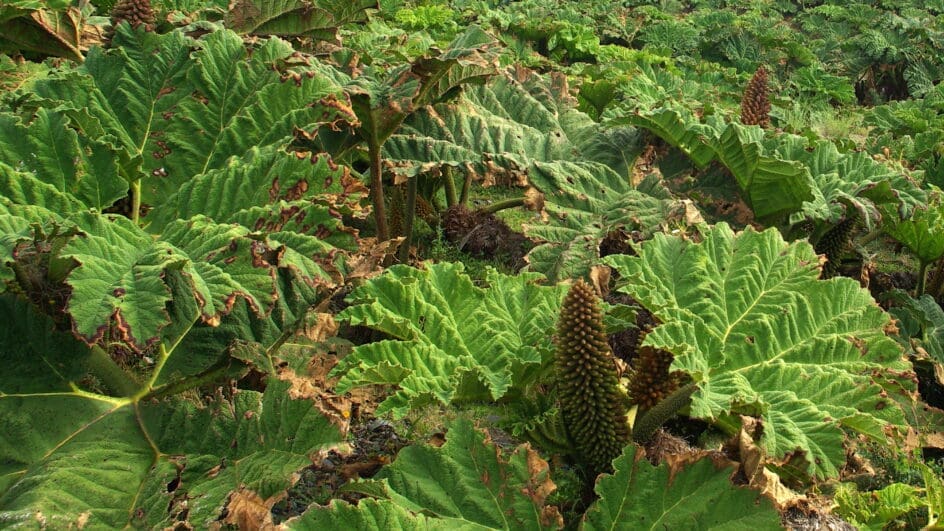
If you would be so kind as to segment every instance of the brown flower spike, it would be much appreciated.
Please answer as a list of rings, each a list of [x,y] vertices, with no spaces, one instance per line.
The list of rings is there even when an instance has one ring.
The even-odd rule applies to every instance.
[[[654,407],[678,389],[683,374],[679,371],[668,371],[674,359],[672,354],[663,350],[646,346],[640,348],[634,363],[634,372],[629,388],[629,393],[632,403],[638,405],[643,412]]]
[[[757,125],[767,129],[770,125],[770,119],[769,115],[771,107],[768,95],[768,73],[764,66],[760,66],[757,70],[745,89],[741,104],[741,122],[745,125]]]
[[[563,302],[557,329],[557,347],[558,393],[564,422],[583,460],[597,473],[611,470],[611,461],[619,456],[631,438],[626,417],[626,397],[620,392],[616,363],[608,345],[599,301],[591,286],[579,279],[570,289]]]
[[[145,31],[152,31],[154,26],[155,20],[154,12],[151,5],[150,0],[119,0],[111,12],[111,19],[112,25],[108,30],[105,37],[105,42],[110,43],[114,36],[117,26],[122,22],[128,22],[132,28],[136,29],[142,26]]]

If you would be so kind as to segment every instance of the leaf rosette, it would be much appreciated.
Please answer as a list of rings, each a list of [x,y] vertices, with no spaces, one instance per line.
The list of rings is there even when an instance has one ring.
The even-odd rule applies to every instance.
[[[644,344],[669,351],[676,357],[671,368],[689,373],[699,388],[692,398],[689,415],[736,427],[738,414],[761,417],[764,427],[760,443],[767,454],[779,458],[802,456],[802,472],[818,477],[835,477],[845,460],[844,430],[850,430],[884,442],[894,428],[906,429],[905,416],[891,393],[906,394],[912,387],[910,367],[896,343],[884,333],[891,321],[864,289],[851,279],[818,280],[821,262],[807,242],[785,243],[776,230],[733,232],[725,223],[704,230],[701,243],[660,235],[642,245],[638,257],[615,256],[604,259],[626,280],[622,289],[652,311],[662,324],[647,335]]]
[[[425,270],[396,265],[354,291],[350,297],[354,304],[337,317],[354,325],[363,325],[387,334],[388,339],[356,347],[352,353],[340,361],[334,372],[340,376],[336,391],[344,392],[353,387],[374,384],[392,384],[399,388],[378,407],[378,413],[392,411],[402,417],[412,407],[436,401],[443,403],[498,399],[531,383],[539,370],[551,361],[553,351],[550,339],[565,290],[563,286],[548,287],[539,285],[540,274],[508,276],[492,271],[487,275],[487,288],[477,287],[463,271],[462,264],[429,264]]]

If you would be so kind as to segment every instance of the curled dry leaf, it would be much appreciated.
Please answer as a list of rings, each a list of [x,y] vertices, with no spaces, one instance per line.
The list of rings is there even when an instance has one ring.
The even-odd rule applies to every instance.
[[[268,500],[264,500],[256,493],[245,488],[240,488],[232,494],[226,507],[227,515],[223,520],[224,524],[234,525],[241,529],[251,529],[265,531],[277,529],[272,518],[271,507],[285,495],[284,491]]]
[[[742,417],[742,427],[738,435],[738,449],[741,462],[741,468],[750,486],[760,491],[774,502],[776,507],[781,510],[806,500],[806,497],[795,492],[784,485],[778,475],[766,468],[766,457],[762,449],[754,442],[752,434],[759,426],[760,422],[750,417]]]

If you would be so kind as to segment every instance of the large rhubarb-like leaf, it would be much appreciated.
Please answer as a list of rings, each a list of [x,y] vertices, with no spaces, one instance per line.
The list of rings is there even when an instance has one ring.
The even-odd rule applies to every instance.
[[[810,144],[805,138],[793,135],[784,135],[768,146],[777,157],[802,163],[808,168],[813,184],[813,198],[803,204],[802,211],[791,216],[794,222],[806,218],[834,223],[843,216],[847,205],[857,210],[860,218],[869,227],[872,218],[879,218],[880,206],[889,222],[908,217],[915,208],[926,203],[927,195],[902,171],[895,171],[890,166],[876,161],[863,152],[840,153],[835,144],[823,140]]]
[[[672,145],[680,149],[691,158],[696,167],[701,168],[716,160],[727,168],[736,181],[742,197],[758,218],[771,218],[799,211],[805,201],[812,200],[810,176],[802,164],[788,159],[784,160],[769,154],[763,144],[764,132],[758,127],[746,127],[735,123],[725,124],[715,117],[703,124],[689,112],[667,108],[653,111],[638,111],[613,123],[628,123],[646,128]]]
[[[202,49],[193,55],[194,67],[188,72],[188,81],[193,90],[180,104],[166,128],[168,153],[162,164],[170,178],[157,181],[163,185],[153,187],[152,193],[172,192],[178,184],[193,176],[221,166],[232,156],[241,156],[252,147],[278,143],[291,136],[295,129],[312,130],[321,124],[355,120],[340,87],[316,69],[296,73],[297,77],[281,77],[277,63],[288,58],[295,52],[288,43],[274,38],[264,41],[258,48],[247,50],[242,40],[233,32],[223,31],[210,34],[201,41]]]
[[[772,503],[758,492],[731,484],[730,476],[734,473],[733,464],[715,463],[711,457],[703,457],[695,462],[675,461],[670,465],[664,462],[657,467],[650,464],[635,445],[629,445],[621,456],[614,461],[615,474],[601,476],[595,489],[600,498],[589,508],[582,521],[581,530],[606,530],[623,529],[646,530],[669,529],[780,529],[780,517]]]
[[[687,372],[698,385],[690,410],[691,416],[716,421],[733,413],[760,416],[764,425],[761,443],[767,454],[781,458],[799,451],[806,460],[807,473],[820,477],[835,476],[845,459],[844,428],[884,441],[891,427],[905,428],[904,416],[896,402],[885,395],[893,389],[909,389],[910,364],[904,361],[899,346],[884,333],[890,318],[854,280],[843,278],[819,281],[819,260],[811,246],[803,241],[787,245],[776,230],[733,232],[725,223],[706,230],[701,243],[660,235],[642,246],[638,257],[616,256],[605,258],[627,282],[622,289],[651,310],[662,324],[646,336],[645,343],[674,353],[673,368]]]
[[[334,372],[341,375],[337,391],[342,392],[352,387],[371,384],[393,384],[399,389],[379,406],[378,412],[391,411],[402,417],[412,405],[433,401],[445,403],[482,399],[496,400],[529,381],[532,372],[550,359],[551,345],[549,340],[564,291],[564,287],[543,287],[537,284],[540,275],[505,276],[494,272],[488,273],[488,288],[475,287],[460,264],[429,264],[425,271],[398,265],[356,290],[351,297],[355,304],[338,315],[356,325],[365,325],[388,334],[392,339],[359,346],[338,364]]]
[[[269,508],[293,482],[293,476],[312,461],[317,452],[341,445],[342,432],[321,413],[315,400],[291,398],[289,382],[271,378],[264,393],[240,390],[230,399],[210,399],[199,410],[193,403],[177,398],[160,400],[147,398],[149,386],[133,398],[115,398],[100,393],[100,384],[86,376],[87,368],[96,364],[94,351],[67,335],[53,332],[51,322],[9,296],[0,297],[0,318],[11,325],[0,330],[0,355],[9,368],[0,379],[0,520],[6,524],[63,528],[71,525],[92,528],[160,528],[185,523],[205,529],[226,515],[235,522],[247,501]],[[165,365],[164,352],[157,369]]]
[[[196,42],[177,30],[161,36],[120,27],[115,41],[122,46],[106,51],[95,47],[81,68],[38,81],[33,90],[43,105],[66,112],[82,135],[111,143],[118,151],[122,174],[131,182],[142,178],[145,204],[160,203],[193,177],[224,165],[231,156],[242,156],[254,146],[282,145],[297,129],[312,130],[325,123],[356,120],[340,87],[316,66],[297,65],[294,71],[287,71],[286,62],[294,52],[289,44],[273,37],[249,49],[240,37],[231,31],[217,31]]]
[[[333,284],[332,270],[317,266],[317,262],[301,264],[291,259],[303,257],[316,261],[315,253],[328,251],[325,244],[287,254],[292,249],[266,236],[237,225],[216,224],[200,216],[175,222],[167,227],[162,240],[156,240],[123,217],[107,218],[91,214],[82,214],[80,226],[86,227],[84,234],[73,239],[63,247],[60,256],[79,263],[66,280],[72,291],[67,310],[74,320],[76,333],[90,342],[96,342],[110,325],[116,326],[122,338],[138,348],[156,341],[160,330],[170,322],[164,305],[171,300],[171,291],[164,281],[166,270],[180,270],[190,279],[194,294],[201,305],[204,320],[214,323],[231,310],[237,298],[244,298],[256,313],[267,313],[276,299],[276,275],[278,267],[294,267],[309,274],[308,283]],[[301,237],[292,243],[303,245],[315,237]]]
[[[127,193],[128,184],[119,175],[114,153],[103,144],[91,142],[88,138],[79,136],[69,125],[69,120],[65,116],[39,108],[32,123],[27,126],[18,122],[13,115],[0,114],[0,161],[22,172],[29,172],[37,179],[54,187],[57,191],[68,194],[90,207],[105,209]]]
[[[238,0],[229,7],[225,20],[226,27],[242,34],[249,33],[257,35],[304,36],[324,40],[334,39],[339,27],[346,24],[367,21],[367,9],[380,9],[377,0],[317,0],[313,1],[287,0]]]
[[[323,529],[334,528],[331,524],[345,522],[349,524],[374,521],[422,523],[437,529],[520,529],[525,530],[558,529],[562,527],[562,519],[556,508],[544,505],[547,496],[556,488],[549,476],[548,465],[528,445],[520,446],[508,455],[503,455],[484,433],[475,429],[470,421],[458,420],[449,425],[445,444],[440,447],[416,445],[402,449],[395,462],[383,469],[375,478],[383,481],[389,499],[354,508],[346,504],[335,503],[328,507],[314,507],[297,520],[289,522],[289,527],[299,529]],[[430,518],[425,523],[418,515],[425,515]]]
[[[97,47],[92,49],[82,67],[76,70],[64,70],[49,78],[37,81],[31,90],[45,105],[67,113],[84,137],[109,141],[119,152],[123,175],[129,180],[139,179],[144,171],[151,172],[163,166],[152,154],[164,154],[163,140],[159,134],[175,106],[192,91],[186,84],[185,75],[191,64],[190,55],[192,42],[180,32],[172,32],[162,36],[121,26],[116,37],[120,49],[107,51]]]
[[[565,87],[553,86],[537,75],[525,76],[523,84],[510,74],[498,77],[486,86],[468,88],[460,100],[422,109],[409,118],[384,146],[384,154],[395,172],[410,175],[444,166],[450,166],[473,172],[487,183],[527,171],[530,163],[564,161],[576,163],[588,162],[606,166],[619,174],[628,176],[628,171],[642,147],[632,128],[615,128],[607,131],[585,114],[577,110]]]
[[[450,519],[434,519],[421,514],[415,514],[400,506],[387,500],[376,500],[368,498],[360,501],[355,506],[335,499],[326,507],[312,507],[300,517],[285,523],[288,529],[317,531],[327,529],[383,529],[414,530],[418,529],[429,530],[463,530],[463,523]]]
[[[489,184],[497,182],[528,183],[544,193],[550,224],[527,226],[528,235],[543,241],[529,256],[531,268],[554,280],[585,275],[595,259],[599,258],[599,244],[610,232],[638,230],[649,234],[671,220],[680,207],[659,184],[651,182],[640,188],[630,184],[632,165],[642,148],[636,130],[628,127],[605,129],[576,108],[564,84],[550,82],[534,74],[518,72],[496,78],[488,86],[469,88],[458,101],[427,107],[413,114],[385,144],[384,153],[394,172],[407,175],[438,170],[445,166],[460,168]]]
[[[369,68],[347,85],[354,111],[361,122],[357,132],[370,145],[374,145],[378,149],[394,134],[409,115],[424,106],[436,103],[460,86],[483,82],[497,70],[497,59],[495,49],[497,41],[478,26],[472,26],[458,36],[444,49],[432,48],[428,56],[420,58],[412,63],[388,69],[380,68]]]
[[[234,221],[241,211],[285,201],[311,200],[327,192],[335,190],[350,179],[347,168],[334,165],[327,156],[308,156],[302,153],[290,153],[270,146],[262,149],[252,148],[238,158],[230,159],[223,167],[198,175],[184,183],[168,196],[155,199],[152,212],[143,218],[149,231],[158,233],[169,223],[177,219],[184,219],[200,214],[219,222]],[[255,229],[255,219],[247,227]]]
[[[546,211],[551,215],[552,223],[528,225],[524,228],[528,235],[541,241],[527,256],[531,269],[545,275],[552,281],[585,276],[601,255],[600,244],[608,235],[638,231],[647,237],[662,227],[686,221],[686,205],[672,198],[656,179],[649,179],[637,187],[605,166],[597,165],[591,171],[584,165],[563,162],[551,163],[534,162],[528,176],[533,185],[545,191]]]
[[[647,129],[671,145],[678,148],[690,158],[697,168],[705,168],[717,155],[706,140],[717,137],[719,128],[724,127],[716,122],[709,124],[702,124],[685,109],[661,108],[651,111],[638,111],[615,123],[626,122]]]
[[[718,161],[727,167],[735,178],[746,202],[752,209],[755,216],[761,219],[787,215],[800,209],[804,202],[813,198],[809,174],[801,164],[792,160],[783,160],[767,154],[762,146],[763,132],[759,127],[746,127],[736,123],[730,123],[712,145]]]
[[[767,139],[760,127],[746,127],[736,123],[726,124],[711,115],[704,124],[690,112],[683,109],[661,108],[649,111],[638,110],[626,117],[614,120],[614,124],[631,124],[646,128],[690,157],[694,165],[701,170],[714,160],[724,165],[735,179],[742,197],[752,209],[756,217],[772,219],[788,215],[794,223],[806,218],[834,222],[841,218],[847,204],[859,210],[866,224],[878,215],[877,204],[893,204],[901,217],[907,217],[914,208],[925,201],[925,193],[903,173],[894,171],[863,153],[841,153],[831,141],[820,141],[811,146],[805,138],[794,135],[782,135]]]
[[[89,44],[85,30],[90,10],[58,1],[48,2],[6,2],[0,9],[0,51],[14,54],[26,52],[61,57],[81,61],[83,57],[83,51],[88,49]]]
[[[919,260],[923,264],[928,264],[944,255],[944,198],[939,191],[929,197],[926,207],[914,210],[911,217],[905,220],[897,219],[893,216],[885,226],[886,231],[897,240],[906,246]]]

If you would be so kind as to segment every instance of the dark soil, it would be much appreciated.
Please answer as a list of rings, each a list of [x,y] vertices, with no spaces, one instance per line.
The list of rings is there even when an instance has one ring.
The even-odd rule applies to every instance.
[[[479,210],[473,211],[462,205],[456,205],[446,210],[442,216],[442,224],[446,239],[464,251],[475,257],[499,261],[515,269],[519,269],[527,265],[524,258],[532,246],[532,242],[522,234],[514,231],[502,220],[492,213]]]
[[[608,335],[608,341],[614,355],[625,362],[631,364],[645,335],[655,327],[657,321],[651,312],[640,305],[629,295],[612,291],[605,297],[606,302],[613,304],[621,304],[635,306],[637,311],[636,318],[636,326]]]
[[[311,504],[325,505],[335,498],[354,503],[365,496],[355,492],[337,492],[342,486],[357,478],[369,478],[376,474],[384,464],[391,462],[402,448],[410,443],[399,437],[390,423],[380,419],[370,419],[352,428],[350,437],[354,450],[349,456],[343,456],[333,451],[319,463],[304,470],[298,482],[288,492],[288,496],[273,507],[272,511],[275,524],[303,513]]]

